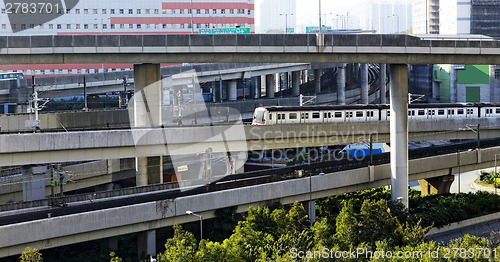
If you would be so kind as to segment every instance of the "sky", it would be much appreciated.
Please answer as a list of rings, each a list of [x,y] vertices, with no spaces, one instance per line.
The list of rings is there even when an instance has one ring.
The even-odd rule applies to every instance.
[[[360,19],[363,11],[369,0],[321,0],[322,13],[327,15],[328,24],[332,24],[332,19],[336,14],[345,15],[349,12],[349,16],[354,16]],[[296,18],[298,26],[303,25],[315,25],[319,24],[319,0],[296,0],[297,14]],[[260,4],[265,0],[255,0],[256,16],[256,24],[259,25],[260,21]],[[374,0],[373,2],[402,3],[407,3],[411,4],[411,0],[388,0],[378,1]]]

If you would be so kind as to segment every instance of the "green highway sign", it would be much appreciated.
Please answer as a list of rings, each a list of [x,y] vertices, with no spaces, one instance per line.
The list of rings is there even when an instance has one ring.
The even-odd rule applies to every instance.
[[[219,28],[217,29],[199,29],[199,34],[250,34],[250,28]]]
[[[294,28],[287,28],[287,33],[294,33]]]
[[[317,26],[313,27],[306,27],[306,33],[316,32],[319,31],[319,27]],[[323,25],[322,30],[330,30],[332,29],[331,26],[324,26]]]

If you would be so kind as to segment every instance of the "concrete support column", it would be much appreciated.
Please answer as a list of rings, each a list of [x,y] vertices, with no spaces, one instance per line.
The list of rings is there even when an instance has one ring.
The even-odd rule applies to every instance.
[[[314,69],[315,86],[315,94],[317,94],[321,93],[321,82],[322,70],[320,69],[316,69],[315,71]]]
[[[489,96],[489,100],[483,102],[495,102],[495,98],[494,100],[495,94],[495,65],[490,65],[489,68],[490,92]]]
[[[387,85],[386,87],[387,79],[387,64],[380,64],[380,103],[382,104],[386,104],[387,102],[387,98],[386,100],[387,94]]]
[[[292,73],[292,96],[299,96],[300,94],[300,73],[299,71],[295,71],[293,72]]]
[[[47,171],[47,166],[21,166],[21,170],[23,185],[22,183],[23,191],[23,201],[30,201],[44,199],[46,198],[45,191],[45,174]],[[56,175],[57,179],[59,179],[59,175]]]
[[[255,97],[253,98],[257,99],[260,99],[261,95],[262,78],[261,76],[257,76],[259,77],[255,77],[255,87],[254,85],[255,91]]]
[[[284,72],[286,73],[283,73],[283,89],[285,90],[289,89],[289,81],[288,72]]]
[[[215,81],[217,82],[213,82],[213,88],[214,102],[218,103],[222,102],[222,81]]]
[[[454,65],[451,65],[450,78],[450,102],[452,103],[456,103],[458,102],[457,97],[458,90],[457,89],[457,70],[456,70]]]
[[[340,64],[338,68],[337,69],[337,104],[340,105],[345,105],[345,96],[346,76],[346,64]]]
[[[134,66],[134,77],[135,81],[134,90],[134,123],[135,127],[160,127],[162,124],[161,105],[162,101],[161,88],[161,83],[160,64],[138,64]],[[147,157],[138,157],[136,160],[136,186],[144,186],[149,184],[158,183],[158,181],[162,181],[162,174],[153,171],[156,167],[150,164]],[[159,161],[161,164],[161,157],[155,157],[151,161],[156,163]],[[151,172],[148,171],[151,167]]]
[[[266,97],[269,98],[274,98],[275,96],[275,74],[269,74],[271,75],[266,75]]]
[[[368,78],[368,64],[360,64],[359,72],[360,72],[361,95],[360,104],[368,104],[368,95],[369,91]]]
[[[228,87],[228,100],[231,101],[236,101],[237,99],[237,81],[233,80],[234,81],[230,81]]]
[[[143,255],[155,257],[156,255],[156,231],[154,230],[149,230],[151,231],[142,232],[138,233],[138,256],[141,257]]]
[[[446,175],[448,176],[444,176],[431,178],[419,180],[419,183],[421,187],[421,195],[424,196],[432,194],[443,194],[450,193],[451,184],[452,184],[454,180],[454,176],[452,175]]]
[[[316,220],[316,215],[315,200],[309,200],[311,201],[307,201],[303,202],[303,204],[305,211],[306,211],[309,218],[310,223],[313,224]]]
[[[391,187],[392,193],[390,198],[394,201],[399,201],[403,203],[406,208],[408,208],[408,66],[405,64],[391,64],[390,73],[391,71],[390,99],[390,141],[391,149],[390,153],[391,171]]]

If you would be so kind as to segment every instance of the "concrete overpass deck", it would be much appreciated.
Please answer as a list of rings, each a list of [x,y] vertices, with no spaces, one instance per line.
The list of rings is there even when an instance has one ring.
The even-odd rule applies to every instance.
[[[302,63],[306,62],[327,63],[382,63],[405,64],[498,64],[500,41],[490,38],[472,38],[468,36],[456,36],[452,38],[406,35],[348,35],[326,34],[252,34],[248,35],[90,35],[52,36],[8,36],[0,37],[0,64],[53,64],[76,63],[180,63],[191,62],[195,63],[210,62],[224,63],[243,62],[273,62]]]
[[[46,249],[75,243],[156,229],[179,223],[195,221],[196,217],[185,215],[187,210],[202,214],[204,218],[215,218],[214,210],[227,207],[238,206],[238,212],[245,212],[249,206],[259,206],[278,201],[285,205],[298,201],[307,201],[328,196],[383,186],[390,184],[390,164],[384,164],[379,166],[360,168],[310,177],[296,178],[270,183],[208,193],[162,200],[57,217],[1,226],[3,236],[0,240],[0,258],[21,253],[25,245],[40,249]],[[458,159],[456,153],[426,158],[414,159],[409,161],[410,181],[442,176],[457,173],[460,160],[460,168],[462,172],[492,167],[494,163],[495,155],[500,153],[500,147],[483,148],[480,155],[475,151],[461,152],[462,160]]]
[[[0,135],[0,166],[8,166],[95,160],[168,155],[186,155],[206,152],[207,148],[212,148],[213,152],[228,152],[228,148],[233,152],[245,152],[249,150],[256,150],[313,147],[329,145],[368,143],[370,135],[373,135],[373,142],[389,142],[389,121],[379,121],[377,122],[350,122],[344,123],[277,125],[265,126],[245,126],[241,124],[230,125],[191,127],[187,128],[179,127],[171,128],[119,130],[18,134],[6,134]],[[500,127],[496,118],[484,118],[482,119],[449,119],[409,121],[410,141],[466,139],[477,139],[477,134],[467,129],[467,125],[472,126],[480,125],[481,129],[480,134],[482,138],[489,138],[498,137],[500,133]]]

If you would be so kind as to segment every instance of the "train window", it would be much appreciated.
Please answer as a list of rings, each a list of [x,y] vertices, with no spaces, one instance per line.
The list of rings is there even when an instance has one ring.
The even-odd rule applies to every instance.
[[[500,114],[500,108],[497,108],[496,110],[496,114]]]
[[[438,111],[438,115],[444,115],[445,114],[445,110],[443,109],[439,110]]]
[[[356,111],[356,117],[363,117],[364,113],[363,111]]]
[[[453,115],[454,114],[454,110],[449,109],[448,111],[448,115]]]
[[[346,112],[346,118],[352,118],[353,116],[353,112]]]
[[[457,114],[461,114],[460,115],[464,114],[464,110],[462,109],[458,109],[457,112]]]
[[[269,114],[269,120],[273,120],[272,119],[273,114]]]
[[[324,118],[328,118],[328,113],[325,112],[324,114]]]
[[[281,120],[281,114],[277,114],[277,120]]]
[[[332,113],[330,111],[328,114],[328,118],[331,118],[332,117]]]
[[[342,112],[335,112],[335,118],[342,118]]]
[[[374,112],[372,111],[368,111],[367,113],[367,117],[373,117],[374,116]]]
[[[317,119],[320,118],[320,113],[312,113],[312,117],[313,119]]]
[[[290,113],[289,115],[289,119],[297,119],[297,113]]]
[[[390,111],[387,111],[387,116],[390,116]]]
[[[467,114],[473,114],[473,109],[467,109]]]
[[[425,115],[425,111],[423,110],[418,110],[418,115],[421,116]]]

